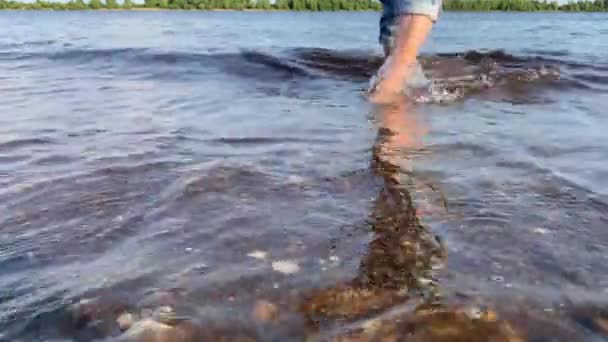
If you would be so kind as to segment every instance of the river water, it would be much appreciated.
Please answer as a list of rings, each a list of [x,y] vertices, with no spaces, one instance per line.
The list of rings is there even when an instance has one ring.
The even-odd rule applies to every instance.
[[[608,125],[608,16],[603,14],[444,13],[424,47],[421,62],[436,91],[430,100],[384,108],[370,106],[364,93],[381,62],[376,13],[144,12],[32,12],[2,11],[0,15],[0,127],[0,341],[201,341],[457,341],[600,341],[608,334],[608,134],[602,133]]]

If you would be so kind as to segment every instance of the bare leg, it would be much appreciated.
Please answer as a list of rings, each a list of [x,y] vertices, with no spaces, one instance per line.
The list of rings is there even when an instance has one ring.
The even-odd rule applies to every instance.
[[[393,66],[392,72],[400,73],[403,78],[407,76],[408,65],[415,64],[420,48],[426,40],[431,31],[434,22],[428,17],[423,15],[405,15],[400,18],[396,35],[394,47],[392,52]]]
[[[385,46],[384,49],[386,59],[383,72],[384,74],[371,97],[372,102],[384,104],[390,103],[394,103],[400,100],[400,92],[403,86],[407,81],[408,77],[417,65],[417,58],[419,50],[422,45],[426,40],[433,26],[433,22],[429,17],[422,15],[412,15],[402,15],[399,20],[395,40],[394,47],[392,48]]]

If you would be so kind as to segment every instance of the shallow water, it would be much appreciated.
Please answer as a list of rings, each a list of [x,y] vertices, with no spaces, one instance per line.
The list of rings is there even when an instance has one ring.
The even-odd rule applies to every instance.
[[[124,312],[165,322],[175,340],[312,340],[388,340],[396,336],[410,340],[485,340],[497,335],[504,340],[602,340],[608,329],[608,231],[608,174],[604,106],[608,99],[608,17],[604,14],[444,14],[424,49],[422,63],[444,101],[377,109],[367,103],[363,94],[380,63],[376,13],[80,12],[5,12],[1,13],[0,48],[0,340],[14,341],[115,339],[122,335],[117,319]],[[159,319],[154,311],[168,305],[180,319]],[[488,306],[489,314],[480,318],[470,312]]]

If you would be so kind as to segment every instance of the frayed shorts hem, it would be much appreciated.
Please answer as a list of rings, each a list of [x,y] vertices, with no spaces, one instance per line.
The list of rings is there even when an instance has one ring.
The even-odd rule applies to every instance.
[[[438,20],[442,11],[442,0],[382,0],[383,10],[380,22],[380,26],[379,43],[386,48],[392,49],[395,31],[399,23],[399,19],[405,15],[422,15],[427,17],[434,22]]]

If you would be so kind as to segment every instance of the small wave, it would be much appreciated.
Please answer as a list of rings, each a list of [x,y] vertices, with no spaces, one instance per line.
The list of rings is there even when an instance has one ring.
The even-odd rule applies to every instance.
[[[78,159],[72,157],[61,155],[51,155],[49,156],[37,159],[33,161],[33,164],[41,166],[57,165],[68,164],[73,162]]]
[[[562,77],[560,82],[552,84],[551,87],[558,90],[563,90],[565,91],[575,89],[575,90],[596,91],[602,91],[603,89],[583,80],[578,80],[573,78],[567,77]]]
[[[314,70],[320,71],[326,74],[341,77],[345,77],[357,80],[366,80],[373,75],[375,71],[379,68],[382,62],[381,58],[378,56],[356,51],[337,51],[328,49],[314,48],[296,48],[290,53],[295,57],[297,62],[306,66]]]
[[[103,176],[101,177],[116,175],[128,176],[135,175],[147,172],[154,172],[155,170],[159,170],[168,169],[172,167],[178,166],[179,164],[175,162],[163,161],[156,161],[152,162],[139,163],[138,161],[135,165],[127,165],[123,164],[104,167],[100,167],[92,172],[92,177]]]
[[[604,70],[608,69],[608,65],[587,63],[577,60],[566,59],[565,57],[571,56],[570,53],[564,50],[555,51],[551,50],[523,50],[531,55],[518,56],[511,54],[499,49],[499,50],[482,51],[474,50],[467,51],[463,53],[441,53],[437,56],[442,56],[456,58],[463,58],[468,61],[474,63],[479,63],[485,60],[491,60],[503,64],[511,63],[515,66],[530,65],[537,65],[540,63],[549,64],[553,64],[557,67],[589,68],[599,70]]]
[[[20,52],[1,53],[0,59],[22,59],[41,58],[60,63],[77,64],[88,64],[103,63],[117,71],[125,70],[127,74],[144,73],[143,77],[181,79],[188,79],[219,71],[229,75],[264,82],[326,78],[330,77],[355,82],[368,81],[378,70],[383,61],[381,56],[364,51],[337,50],[317,48],[296,48],[273,53],[251,50],[232,52],[207,51],[203,52],[161,51],[145,48],[115,48],[111,49],[65,49],[60,51]],[[504,88],[515,89],[533,83],[535,91],[551,84],[559,87],[602,90],[597,85],[606,83],[606,76],[600,73],[608,70],[608,65],[587,63],[573,57],[566,51],[528,51],[532,55],[516,55],[500,50],[473,50],[461,52],[421,55],[420,61],[425,73],[435,84],[431,94],[431,103],[438,99],[450,99],[455,100],[492,88]]]
[[[529,192],[535,192],[546,199],[564,201],[572,200],[580,205],[581,212],[584,212],[586,208],[592,207],[596,208],[601,207],[603,213],[603,210],[607,204],[606,199],[592,188],[578,182],[560,174],[553,170],[542,166],[537,163],[530,161],[503,160],[496,162],[496,166],[501,168],[524,171],[529,179],[539,179],[525,190]],[[577,149],[571,149],[559,153],[575,153]],[[546,154],[539,154],[538,150],[535,152],[528,150],[533,154],[535,153],[543,158]]]
[[[437,144],[429,148],[433,150],[433,153],[438,153],[447,156],[455,157],[460,158],[475,157],[480,158],[488,158],[494,156],[496,153],[491,148],[477,144],[469,143],[457,142],[459,143],[443,144]]]
[[[338,140],[332,139],[295,138],[293,137],[244,137],[242,138],[219,138],[210,140],[211,143],[218,143],[232,145],[261,145],[272,144],[295,143],[304,143],[308,144],[313,143],[317,143],[322,144],[339,142]]]
[[[569,51],[567,50],[546,50],[528,49],[524,49],[523,52],[532,54],[533,55],[547,56],[554,57],[566,57],[571,55]]]
[[[145,48],[121,48],[93,49],[69,48],[56,51],[24,52],[4,52],[0,55],[7,59],[21,60],[34,59],[46,59],[54,61],[79,62],[86,63],[102,60],[147,62],[156,62],[162,64],[171,64],[195,62],[200,61],[206,58],[208,54],[188,52],[189,53],[175,52],[163,52]]]
[[[118,61],[125,60],[166,64],[199,63],[203,65],[210,62],[233,62],[235,59],[293,72],[302,75],[308,75],[306,67],[331,74],[367,78],[373,74],[382,62],[382,57],[363,51],[335,50],[320,48],[295,48],[284,52],[288,53],[276,55],[264,52],[252,50],[244,50],[236,53],[218,52],[211,49],[207,52],[159,51],[147,48],[80,49],[80,48],[56,51],[24,52],[5,51],[0,53],[5,58],[12,57],[16,59],[44,58],[57,61],[66,61],[89,62],[101,59]],[[526,50],[536,55],[526,56],[517,56],[501,50],[482,51],[472,50],[471,51],[421,56],[422,60],[435,57],[453,59],[461,58],[476,65],[487,59],[503,64],[510,63],[523,63],[530,64],[539,62],[554,63],[561,65],[576,66],[593,68],[598,66],[575,61],[562,60],[558,58],[570,55],[567,51],[548,51]]]
[[[563,50],[557,51],[526,51],[533,55],[515,55],[502,50],[472,50],[461,52],[421,55],[419,59],[427,77],[433,81],[433,86],[427,91],[416,95],[416,101],[435,103],[456,101],[471,95],[479,94],[489,89],[497,89],[502,95],[493,94],[498,99],[509,99],[515,102],[539,101],[531,91],[540,91],[547,88],[595,90],[603,91],[598,85],[604,81],[603,75],[598,74],[608,65],[586,63],[580,60],[573,60],[568,51]],[[366,81],[373,77],[382,63],[382,57],[363,51],[346,51],[316,48],[295,48],[288,53],[293,62],[325,77],[333,77],[357,82]],[[572,70],[591,70],[579,77],[580,73],[574,74]],[[522,99],[522,95],[528,97]]]
[[[107,63],[117,67],[128,67],[132,73],[132,66],[141,66],[147,69],[154,66],[171,67],[197,66],[188,68],[187,74],[199,73],[211,69],[219,69],[226,73],[242,77],[273,81],[278,79],[311,77],[310,72],[303,66],[281,57],[259,51],[245,50],[236,53],[218,52],[189,52],[171,51],[167,52],[144,48],[114,48],[110,49],[65,49],[60,51],[40,52],[10,52],[0,53],[0,60],[15,60],[44,59],[60,63],[81,64]],[[154,71],[153,76],[162,78],[168,76],[172,78],[180,77],[173,69],[168,75],[166,69]]]
[[[560,51],[544,50],[525,50],[532,55],[519,56],[507,53],[503,50],[495,50],[486,52],[473,50],[462,53],[441,53],[436,56],[451,58],[461,58],[472,64],[491,63],[496,63],[500,66],[516,69],[531,68],[543,66],[558,69],[562,69],[566,68],[575,70],[582,69],[587,69],[597,71],[608,71],[608,65],[600,63],[589,63],[579,60],[573,60],[565,57],[571,56],[570,52],[559,50]]]
[[[8,213],[0,219],[0,230],[7,238],[0,250],[0,263],[4,272],[13,269],[35,269],[51,263],[56,264],[63,264],[76,259],[87,260],[101,254],[144,229],[143,216],[155,202],[150,200],[157,194],[170,177],[166,167],[159,163],[140,163],[134,166],[110,167],[96,171],[60,177],[18,188],[8,189],[2,197]],[[51,161],[57,163],[70,162],[62,159]],[[69,254],[57,252],[70,250]]]
[[[47,138],[26,138],[24,139],[19,139],[11,140],[6,142],[0,143],[0,152],[6,152],[21,148],[33,146],[54,144],[56,143],[53,139]]]
[[[8,43],[0,44],[0,49],[7,49],[24,48],[29,47],[46,46],[55,44],[57,42],[54,40],[35,40],[33,41],[29,41],[17,43]]]
[[[586,81],[595,84],[600,84],[604,85],[608,84],[608,75],[604,74],[600,74],[578,73],[573,73],[572,76],[575,79]]]
[[[52,60],[81,61],[93,61],[98,59],[119,58],[128,58],[136,56],[140,56],[146,53],[147,49],[129,48],[113,48],[111,49],[68,49],[56,52],[42,53],[33,56],[45,58]]]
[[[304,69],[296,65],[292,64],[287,61],[271,55],[253,51],[244,51],[242,54],[245,60],[251,62],[255,64],[259,64],[270,67],[270,68],[275,70],[282,71],[292,74],[296,76],[309,76],[309,73]]]
[[[516,63],[525,62],[527,59],[523,57],[519,57],[508,53],[503,50],[493,50],[485,52],[483,51],[472,50],[462,53],[440,53],[436,55],[442,57],[461,58],[473,63],[478,64],[488,59],[492,60],[499,63]]]
[[[67,135],[69,137],[89,137],[108,132],[104,129],[94,128],[96,129],[87,129],[82,131],[68,132]]]
[[[567,66],[574,63],[556,58],[550,58],[539,56],[520,56],[508,53],[502,50],[481,51],[474,50],[465,52],[447,53],[442,53],[420,56],[419,60],[427,77],[433,81],[433,85],[428,91],[415,95],[417,102],[452,102],[473,94],[479,93],[491,88],[502,89],[506,90],[506,95],[517,92],[512,91],[530,84],[536,85],[533,89],[542,89],[548,85],[560,83],[562,66]],[[380,56],[361,51],[336,51],[328,49],[307,49],[301,48],[292,50],[291,55],[295,58],[295,62],[323,75],[356,81],[368,80],[375,75],[383,61]],[[553,53],[553,55],[559,55],[564,53]]]
[[[253,198],[260,199],[274,193],[277,187],[281,187],[286,184],[265,171],[239,165],[232,165],[221,163],[202,164],[201,170],[193,170],[170,186],[166,188],[162,197],[166,199],[171,198],[178,202],[187,201],[204,194],[214,193],[233,194],[238,198],[248,193]]]
[[[26,155],[0,155],[0,164],[13,163],[15,163],[23,161],[30,159],[30,156]]]

